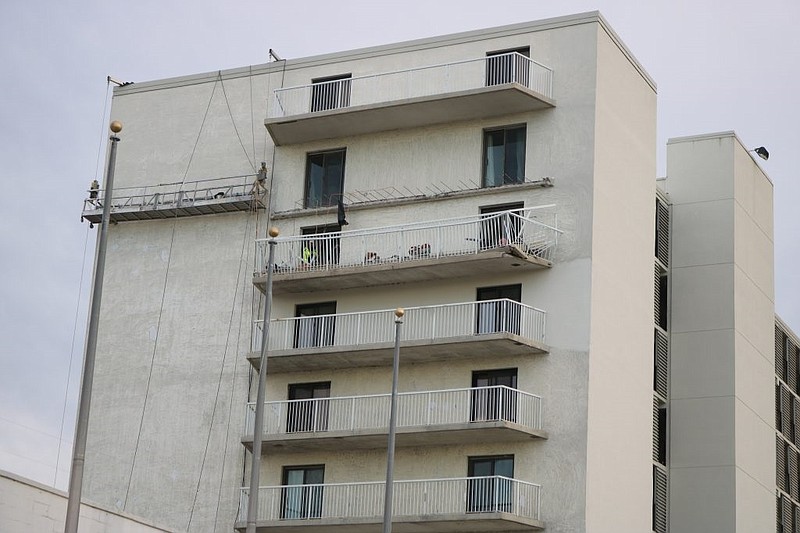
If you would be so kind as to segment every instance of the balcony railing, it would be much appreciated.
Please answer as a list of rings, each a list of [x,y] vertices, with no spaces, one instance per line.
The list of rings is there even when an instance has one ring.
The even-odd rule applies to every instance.
[[[500,476],[396,481],[393,486],[393,522],[432,523],[438,521],[456,522],[460,519],[472,521],[471,531],[478,531],[473,522],[485,513],[487,519],[498,519],[519,525],[527,525],[530,530],[544,527],[540,520],[540,485]],[[380,523],[383,515],[384,482],[363,482],[357,483],[314,484],[259,487],[257,520],[262,528],[292,522],[294,526],[300,526],[297,521],[304,521],[317,527],[346,526],[351,519],[353,524]],[[239,521],[246,517],[249,489],[242,488]],[[507,529],[495,526],[493,530]]]
[[[552,206],[516,209],[496,213],[350,231],[278,238],[275,253],[275,275],[319,272],[333,272],[354,267],[368,269],[384,265],[411,264],[440,259],[478,255],[491,250],[508,250],[522,258],[549,264],[552,260],[560,231],[557,227],[556,213],[546,210]],[[266,274],[268,239],[258,239],[256,243],[256,276]]]
[[[503,421],[519,425],[533,431],[542,429],[542,397],[504,386],[491,386],[458,389],[399,393],[397,428],[408,428],[438,426],[458,426],[481,422]],[[265,402],[263,433],[269,437],[307,433],[330,432],[378,432],[387,430],[391,394],[276,401]],[[255,402],[247,403],[245,433],[252,436]]]
[[[114,188],[111,204],[111,221],[141,220],[174,216],[185,216],[246,210],[256,207],[264,207],[263,203],[265,191],[257,185],[253,174],[186,182],[178,182],[142,187],[132,187]],[[89,196],[84,200],[83,217],[91,222],[100,222],[103,206],[107,200],[104,189],[88,190]]]
[[[511,53],[377,74],[329,81],[279,89],[275,89],[276,105],[269,111],[269,118],[277,118],[349,107],[364,106],[423,97],[428,97],[510,83],[516,83],[552,100],[552,83],[553,73],[551,69],[516,52]]]
[[[401,330],[401,341],[422,341],[443,340],[500,333],[506,333],[544,344],[547,312],[509,299],[497,299],[480,301],[405,308],[404,326]],[[394,309],[278,319],[272,319],[269,332],[269,352],[332,346],[341,346],[349,349],[394,342]],[[263,320],[254,321],[254,329],[252,337],[252,352],[260,352]]]

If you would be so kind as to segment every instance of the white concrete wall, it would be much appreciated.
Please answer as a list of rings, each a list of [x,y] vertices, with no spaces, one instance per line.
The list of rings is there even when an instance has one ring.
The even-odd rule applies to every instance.
[[[771,531],[774,525],[775,457],[774,432],[774,311],[772,217],[772,184],[734,133],[672,139],[668,147],[668,178],[665,184],[673,202],[671,352],[670,444],[670,525],[673,532]]]
[[[112,117],[125,123],[118,155],[117,185],[134,186],[252,173],[254,161],[267,160],[274,182],[272,202],[278,212],[295,210],[302,202],[306,152],[347,146],[345,191],[366,190],[395,185],[421,188],[441,182],[458,189],[460,182],[480,183],[483,128],[525,123],[527,127],[526,177],[554,177],[555,188],[490,190],[454,199],[389,208],[351,210],[348,229],[479,214],[479,207],[523,200],[526,206],[555,204],[562,234],[553,269],[504,276],[476,277],[432,283],[276,297],[273,317],[293,316],[296,304],[336,300],[340,311],[378,309],[473,300],[477,287],[523,283],[523,302],[546,310],[549,355],[490,361],[463,361],[402,367],[401,390],[470,386],[472,370],[518,366],[520,389],[543,396],[549,441],[399,450],[396,478],[463,477],[469,456],[514,453],[516,477],[543,485],[542,517],[551,533],[604,529],[616,504],[631,512],[635,531],[649,515],[648,491],[639,489],[650,468],[639,469],[649,432],[633,437],[649,404],[638,405],[642,390],[649,392],[651,340],[642,352],[641,323],[652,333],[652,225],[654,157],[654,90],[593,14],[283,63],[221,73],[135,85],[116,89]],[[236,514],[244,453],[240,441],[248,390],[250,323],[263,301],[251,285],[253,239],[266,233],[264,217],[245,213],[122,224],[111,229],[87,467],[87,494],[109,506],[146,515],[174,527],[194,531],[228,531]],[[530,45],[531,57],[553,68],[556,108],[476,121],[279,147],[275,152],[260,123],[275,87],[307,84],[313,78],[346,72],[356,75],[484,56],[487,51]],[[382,480],[385,464],[380,452],[327,454],[272,454],[263,467],[263,484],[279,484],[281,466],[325,462],[327,481]],[[333,395],[389,391],[389,367],[268,376],[269,399],[285,399],[289,383],[332,379]],[[303,226],[335,222],[335,214],[310,209],[297,216],[276,220],[284,236],[298,233]],[[612,443],[633,457],[632,464],[612,463],[624,472],[602,466]],[[634,499],[606,486],[620,475],[638,491]],[[620,379],[636,381],[629,392],[615,390]],[[595,468],[587,481],[587,463]]]
[[[588,393],[587,481],[586,531],[649,531],[651,526],[652,481],[653,285],[656,113],[656,90],[620,49],[617,40],[603,27],[597,27],[597,94],[596,99],[592,220],[591,323]],[[611,484],[621,490],[609,490]]]
[[[64,531],[66,517],[67,501],[66,493],[40,484],[5,471],[0,471],[0,530],[4,533],[58,533]],[[82,533],[102,533],[111,531],[117,533],[142,533],[171,532],[175,530],[159,527],[132,515],[119,513],[91,503],[82,503],[80,509],[79,528]]]

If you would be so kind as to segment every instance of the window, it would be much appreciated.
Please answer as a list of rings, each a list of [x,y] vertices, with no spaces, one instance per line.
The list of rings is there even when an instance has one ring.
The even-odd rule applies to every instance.
[[[484,148],[483,187],[493,187],[524,182],[525,168],[526,136],[526,125],[487,130],[484,133]]]
[[[521,302],[521,284],[477,288],[477,301],[483,303],[477,303],[477,314],[476,334],[487,334],[501,332],[520,334],[521,312],[520,306],[512,302]]]
[[[474,457],[468,458],[468,479],[467,512],[473,513],[486,512],[510,512],[512,507],[513,489],[511,478],[513,478],[514,456],[506,456]]]
[[[341,227],[337,224],[324,225],[302,228],[301,234],[309,237],[302,239],[301,258],[301,267],[305,269],[316,270],[324,269],[328,265],[335,265],[339,263],[340,241],[340,235]]]
[[[297,305],[295,316],[300,319],[295,321],[294,348],[308,348],[324,346],[330,346],[334,345],[336,302],[326,302]]]
[[[510,83],[518,83],[529,87],[530,71],[529,62],[530,50],[528,46],[523,48],[506,50],[487,53],[486,68],[486,85],[489,86]]]
[[[507,389],[499,388],[500,385],[513,389],[517,389],[517,368],[496,370],[476,371],[472,374],[472,390],[470,417],[471,422],[503,420],[512,422],[516,421],[516,393]]]
[[[322,514],[324,472],[324,466],[320,465],[313,466],[295,466],[283,468],[282,483],[283,487],[281,497],[281,519],[298,519],[321,518]]]
[[[289,401],[287,412],[287,433],[304,432],[327,431],[328,427],[328,418],[330,390],[331,382],[322,382],[295,384],[290,384],[288,392]]]
[[[331,77],[312,79],[311,112],[315,112],[346,107],[350,105],[351,74],[345,74]]]
[[[335,205],[341,197],[343,189],[346,149],[339,149],[331,151],[312,153],[307,154],[305,194],[305,208],[325,207]]]
[[[520,217],[521,213],[507,213],[511,210],[524,209],[524,203],[507,204],[484,207],[480,208],[481,219],[481,233],[479,242],[480,250],[486,250],[513,244],[521,244],[523,236],[522,231],[522,221]]]

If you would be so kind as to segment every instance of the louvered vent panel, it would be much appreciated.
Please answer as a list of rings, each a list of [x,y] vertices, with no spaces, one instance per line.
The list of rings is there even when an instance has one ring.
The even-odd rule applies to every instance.
[[[656,463],[659,459],[659,412],[659,402],[655,397],[653,400],[653,409],[652,432],[652,458]]]
[[[796,446],[800,441],[800,401],[796,398],[792,396],[793,408],[792,414],[793,420],[793,427],[794,433],[792,436],[792,441]]]
[[[783,434],[787,440],[792,440],[791,427],[791,412],[790,403],[792,399],[791,393],[785,387],[781,387],[781,411],[782,421],[781,425]]]
[[[655,330],[655,370],[654,381],[655,391],[665,400],[668,396],[668,341],[666,336],[661,330]]]
[[[656,201],[656,255],[659,260],[665,267],[669,267],[669,228],[670,224],[668,207],[660,201]]]
[[[782,496],[782,519],[784,531],[789,532],[793,531],[793,513],[792,504],[790,500],[784,496]]]
[[[800,392],[800,372],[798,372],[798,368],[800,368],[800,353],[798,353],[798,347],[793,344],[787,337],[788,363],[794,374],[794,380],[789,383],[794,392],[796,393]]]
[[[776,480],[778,488],[787,492],[786,486],[785,471],[786,452],[785,441],[780,436],[776,436]]]
[[[793,505],[794,521],[794,532],[798,532],[798,530],[800,527],[800,507]]]
[[[781,390],[782,386],[780,383],[776,383],[775,390],[775,427],[777,432],[782,432],[782,419]]]
[[[785,381],[786,377],[783,372],[783,364],[784,334],[776,324],[775,331],[775,371],[779,378]]]
[[[789,475],[789,480],[786,481],[788,486],[786,492],[790,494],[793,499],[798,500],[798,458],[797,454],[793,448],[789,448],[788,451]]]
[[[654,504],[653,531],[657,533],[667,533],[667,475],[659,468],[655,466],[653,470],[654,482]]]
[[[787,374],[785,380],[788,385],[792,389],[797,393],[797,363],[796,359],[793,355],[792,351],[787,350],[785,353],[785,357],[787,358],[787,365],[786,363]]]
[[[660,275],[658,266],[654,266],[654,322],[657,326],[660,322],[660,308],[661,304],[660,299]]]
[[[776,533],[783,533],[782,522],[781,517],[782,519],[782,502],[781,497],[779,494],[776,499]]]

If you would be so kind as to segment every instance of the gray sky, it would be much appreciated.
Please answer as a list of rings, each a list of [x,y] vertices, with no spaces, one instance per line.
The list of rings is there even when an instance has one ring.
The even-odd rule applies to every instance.
[[[800,331],[800,244],[796,203],[800,189],[795,169],[800,168],[800,33],[795,26],[800,17],[800,3],[793,0],[711,2],[707,0],[633,1],[627,0],[561,1],[407,0],[403,2],[372,0],[277,2],[246,0],[139,0],[135,2],[32,0],[0,1],[0,156],[0,176],[7,200],[0,218],[0,468],[65,489],[68,479],[95,233],[78,221],[88,182],[98,173],[98,153],[104,153],[108,117],[103,117],[108,75],[124,81],[143,81],[265,63],[269,47],[286,59],[595,10],[599,10],[658,84],[658,141],[659,175],[664,175],[667,138],[734,129],[748,147],[767,146],[772,158],[761,164],[775,184],[776,310],[795,331]],[[63,443],[56,477],[60,433],[65,410]],[[79,291],[84,263],[83,291]]]

